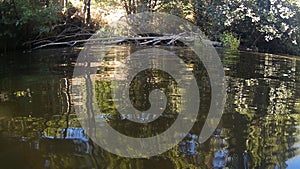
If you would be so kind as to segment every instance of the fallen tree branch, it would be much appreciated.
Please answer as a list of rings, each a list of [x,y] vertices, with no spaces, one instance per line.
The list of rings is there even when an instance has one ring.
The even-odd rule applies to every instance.
[[[159,43],[170,45],[181,39],[183,39],[186,41],[190,39],[191,41],[191,37],[187,37],[181,36],[184,34],[180,34],[178,35],[165,36],[145,37],[119,37],[99,38],[88,39],[78,40],[74,40],[62,42],[52,42],[40,45],[34,48],[34,49],[38,49],[46,47],[55,46],[59,46],[63,45],[72,47],[78,44],[86,43],[87,44],[94,44],[109,45],[123,43],[135,43],[139,45],[148,45],[152,44],[155,45]]]
[[[51,31],[50,29],[51,34],[55,34],[52,36],[43,37],[42,34],[37,35],[35,38],[25,42],[21,45],[26,48],[37,49],[46,47],[51,46],[55,46],[66,45],[70,46],[75,45],[79,43],[84,43],[79,41],[84,40],[85,40],[91,37],[95,32],[95,30],[91,28],[87,27],[81,27],[77,25],[70,23],[62,23],[64,24],[60,24],[52,26]]]

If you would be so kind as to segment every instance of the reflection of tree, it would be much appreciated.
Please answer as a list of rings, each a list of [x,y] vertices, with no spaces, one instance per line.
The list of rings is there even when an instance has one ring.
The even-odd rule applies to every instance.
[[[281,59],[274,57],[264,57],[260,56],[250,57],[242,55],[248,61],[239,60],[238,67],[252,67],[250,72],[240,69],[235,69],[238,71],[232,74],[238,78],[230,78],[228,90],[230,91],[228,98],[234,105],[226,108],[229,113],[224,115],[224,119],[231,118],[235,120],[241,120],[244,122],[236,122],[232,123],[226,120],[224,125],[233,129],[233,135],[230,141],[230,146],[234,147],[231,159],[237,154],[237,164],[239,167],[258,168],[286,168],[285,162],[292,156],[295,150],[292,146],[295,141],[294,136],[297,132],[295,128],[297,124],[294,119],[295,115],[294,109],[296,92],[295,83],[295,73],[296,67],[295,60]],[[235,165],[232,161],[230,165]]]
[[[92,148],[84,130],[81,128],[79,123],[75,114],[69,114],[69,128],[65,128],[66,124],[66,119],[61,115],[56,115],[52,117],[52,119],[46,121],[44,118],[28,117],[15,117],[8,121],[0,121],[0,133],[1,139],[0,146],[8,140],[7,146],[14,145],[8,151],[8,152],[23,158],[28,160],[16,165],[19,166],[25,167],[32,164],[36,168],[54,168],[58,169],[63,168],[81,168],[79,167],[91,168],[95,167],[94,158],[91,154]],[[33,161],[26,158],[35,158],[34,163]],[[14,157],[7,156],[7,158],[12,158]],[[13,142],[9,143],[11,139]],[[14,164],[7,164],[10,166]]]
[[[21,78],[22,83],[4,87],[9,88],[4,93],[8,96],[3,105],[10,108],[0,109],[7,112],[7,118],[2,118],[4,114],[1,113],[0,124],[0,146],[7,146],[10,150],[5,150],[6,158],[0,158],[2,167],[16,166],[14,168],[24,168],[31,166],[30,168],[56,168],[58,169],[67,167],[72,168],[77,167],[94,168],[93,157],[90,156],[91,149],[85,132],[81,127],[71,107],[70,94],[69,90],[70,86],[69,79],[65,78],[60,79],[58,76],[53,76],[49,75],[48,78],[33,76],[31,80],[35,80],[40,83],[25,83],[27,79]],[[10,159],[16,159],[17,163],[2,163],[4,161],[10,161]],[[10,81],[19,81],[15,79],[6,79],[2,85]],[[30,88],[22,90],[23,85]],[[30,107],[23,104],[33,104]],[[8,154],[14,154],[12,157]]]
[[[211,138],[204,143],[197,143],[197,135],[202,127],[197,123],[184,140],[166,153],[147,159],[136,159],[124,158],[111,154],[95,144],[87,137],[85,132],[81,127],[76,115],[70,106],[80,104],[80,102],[69,103],[70,96],[75,100],[81,96],[69,95],[70,79],[49,75],[49,78],[39,78],[40,84],[20,87],[16,80],[8,82],[7,80],[2,81],[7,90],[1,90],[1,102],[0,135],[0,142],[1,150],[8,158],[1,157],[1,163],[7,159],[17,159],[18,163],[16,168],[121,168],[218,168],[235,168],[286,168],[285,161],[293,156],[295,152],[293,145],[296,140],[295,135],[298,133],[295,126],[299,124],[299,107],[294,107],[299,104],[299,91],[297,87],[299,82],[299,64],[294,60],[243,54],[245,56],[229,56],[229,52],[224,54],[225,67],[231,70],[228,74],[228,97],[225,112],[219,127]],[[154,70],[142,72],[141,77],[137,76],[132,84],[133,96],[140,99],[132,101],[139,106],[144,107],[147,103],[140,101],[147,98],[147,92],[144,96],[143,85],[149,88],[168,86],[165,92],[172,95],[170,103],[173,107],[163,115],[162,119],[151,125],[135,126],[117,112],[111,97],[111,78],[115,74],[114,67],[123,59],[128,56],[128,48],[122,47],[110,51],[99,68],[94,88],[99,110],[98,117],[104,118],[116,129],[127,135],[147,136],[163,131],[170,126],[176,117],[174,112],[178,111],[176,99],[178,97],[175,83],[164,73]],[[10,106],[16,103],[29,101],[27,87],[32,93],[32,115],[24,111],[17,111],[6,108],[2,105]],[[204,99],[209,93],[208,80],[203,76],[204,87],[200,89],[203,96],[201,101],[205,108],[200,110],[200,114],[208,109],[208,101]],[[190,70],[197,70],[195,73],[201,77],[203,73],[194,68],[195,63],[187,63]],[[180,58],[188,55],[184,50],[179,53]],[[7,110],[12,115],[2,118]],[[148,82],[153,83],[155,86],[146,86]],[[74,80],[73,85],[81,83]],[[126,76],[118,76],[119,80]],[[82,92],[83,99],[86,93]],[[120,58],[114,58],[116,54]],[[164,86],[158,82],[163,82]]]
[[[168,99],[167,107],[162,116],[153,122],[146,125],[135,124],[129,121],[130,117],[123,117],[115,108],[111,95],[112,86],[110,81],[115,77],[121,80],[126,77],[131,70],[128,68],[123,71],[121,75],[117,75],[113,68],[121,65],[112,63],[120,63],[125,57],[117,57],[120,56],[117,52],[121,53],[123,52],[111,50],[102,60],[97,76],[98,77],[95,84],[95,96],[97,100],[99,111],[97,116],[101,115],[101,118],[105,118],[111,126],[121,133],[128,136],[141,137],[148,137],[166,130],[173,122],[176,118],[176,114],[180,111],[180,105],[178,102],[179,92],[185,92],[177,88],[173,78],[165,72],[154,69],[149,69],[138,73],[131,82],[130,87],[131,103],[136,107],[142,110],[149,106],[148,96],[150,91],[154,89],[160,89],[164,91]],[[200,166],[206,166],[203,159],[206,155],[199,152],[199,143],[197,143],[197,136],[193,134],[189,134],[189,136],[178,145],[171,150],[157,157],[151,158],[147,160],[129,160],[125,158],[119,158],[108,153],[105,154],[106,158],[111,159],[110,167],[112,168],[118,166],[117,168],[128,168],[128,165],[133,166],[143,166],[140,168],[147,168],[147,163],[152,160],[157,158],[158,166],[163,166],[163,163],[171,163],[164,167],[175,168],[196,168]],[[186,50],[183,51],[173,48],[176,53],[184,60],[188,66],[188,71],[193,71],[199,78],[199,84],[203,86],[201,89],[202,99],[205,111],[208,106],[204,104],[210,101],[206,96],[208,94],[209,88],[208,80],[204,75],[203,67],[196,65],[194,60],[190,60],[190,51]],[[223,152],[221,148],[216,147],[216,160],[223,160],[226,164],[226,156],[222,157],[219,154]],[[201,125],[196,126],[200,128],[195,129],[196,133],[200,129]],[[129,50],[134,53],[135,52],[134,48]],[[210,160],[214,159],[214,152],[212,152],[213,156]],[[157,64],[154,59],[152,64]],[[202,107],[201,112],[205,112]],[[130,59],[130,55],[126,57]],[[200,116],[205,118],[205,115]],[[122,100],[123,98],[117,98]]]
[[[150,106],[150,103],[148,99],[150,92],[155,89],[161,89],[166,95],[168,100],[167,105],[162,117],[153,122],[146,125],[143,125],[129,121],[131,119],[137,118],[135,114],[122,114],[116,110],[111,94],[112,89],[111,80],[120,80],[127,79],[132,70],[128,67],[124,67],[124,59],[128,59],[130,63],[130,53],[135,53],[136,49],[129,46],[110,50],[110,52],[105,54],[102,59],[101,65],[98,68],[98,72],[95,85],[95,94],[100,112],[97,112],[109,120],[110,125],[122,133],[129,135],[135,135],[146,136],[150,134],[156,134],[165,131],[174,121],[179,111],[179,106],[178,102],[179,100],[178,89],[176,88],[176,84],[170,75],[162,71],[154,69],[149,69],[136,74],[130,85],[130,89],[129,93],[131,102],[134,107],[141,111],[142,118],[148,119],[157,118],[149,114],[143,114],[143,110],[147,110]],[[119,98],[114,101],[121,102],[127,98]],[[123,67],[122,72],[117,69],[119,66]],[[154,60],[152,60],[151,64],[159,64]],[[149,55],[146,52],[145,55]]]

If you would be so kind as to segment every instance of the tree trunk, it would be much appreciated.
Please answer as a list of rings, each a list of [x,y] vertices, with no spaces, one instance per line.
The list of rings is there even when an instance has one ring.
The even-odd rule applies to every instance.
[[[63,3],[64,8],[66,9],[68,4],[68,0],[64,0]]]
[[[48,8],[49,6],[49,0],[45,0],[45,7]]]
[[[91,0],[84,0],[84,3],[83,10],[82,10],[85,16],[85,24],[90,24],[91,17],[90,10]]]
[[[90,24],[91,14],[90,15],[90,10],[91,0],[87,0],[86,11],[87,9],[86,14],[86,22],[85,20],[86,24]]]
[[[128,4],[126,0],[124,0],[124,7],[125,9],[127,14],[131,14],[129,12],[129,8]]]

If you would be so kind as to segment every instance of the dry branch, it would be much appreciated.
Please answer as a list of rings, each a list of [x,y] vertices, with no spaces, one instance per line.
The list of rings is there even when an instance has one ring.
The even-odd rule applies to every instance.
[[[40,45],[34,48],[34,49],[38,49],[53,46],[61,46],[61,45],[74,47],[73,46],[84,43],[89,44],[94,44],[109,45],[123,43],[136,43],[139,45],[148,45],[152,44],[154,45],[159,43],[163,43],[164,44],[169,45],[173,44],[180,39],[185,39],[185,41],[189,39],[191,40],[191,38],[189,37],[184,37],[180,34],[178,35],[165,36],[145,37],[119,37],[99,38],[88,39],[78,40],[74,40],[62,42],[52,42]]]

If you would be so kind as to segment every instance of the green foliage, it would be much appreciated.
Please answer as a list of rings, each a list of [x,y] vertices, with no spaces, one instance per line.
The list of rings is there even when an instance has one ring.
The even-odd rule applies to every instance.
[[[155,0],[121,0],[122,3],[124,8],[125,8],[127,14],[131,14],[143,12],[154,12],[156,7],[158,3],[161,3],[161,1]]]
[[[120,2],[115,0],[94,0],[92,4],[97,4],[98,8],[111,10],[123,6],[128,15],[144,11],[153,12],[165,12],[185,18],[194,23],[207,35],[210,40],[216,41],[221,40],[226,46],[237,49],[240,41],[229,34],[220,34],[223,32],[233,32],[238,36],[241,41],[241,47],[245,48],[258,47],[260,51],[300,55],[300,7],[296,0],[267,0],[265,1],[257,0],[164,0],[160,1],[156,0],[121,0]],[[32,2],[32,0],[14,0],[6,1],[0,1],[0,48],[13,48],[28,41],[45,37],[49,37],[59,34],[55,28],[58,23],[66,23],[68,18],[73,17],[73,13],[69,15],[67,11],[64,16],[61,12],[63,7],[58,5],[59,1],[49,0],[41,0]],[[79,27],[85,24],[77,24]],[[46,2],[50,5],[45,6]]]
[[[52,26],[58,23],[62,19],[61,10],[62,8],[59,6],[49,7],[45,7],[43,3],[32,3],[31,1],[21,0],[8,1],[10,2],[4,1],[0,2],[0,22],[2,23],[0,26],[0,40],[2,41],[0,45],[5,49],[8,48],[15,48],[23,43],[28,40],[38,38],[45,36],[45,37],[51,35]]]
[[[188,15],[194,14],[193,13],[193,7],[191,3],[188,2],[190,1],[184,0],[164,0],[166,1],[162,1],[159,7],[159,11],[161,12],[170,13],[170,14],[178,16],[184,18]]]
[[[243,45],[249,47],[254,46],[258,46],[261,51],[291,54],[296,54],[300,55],[297,51],[293,50],[295,46],[294,44],[299,43],[299,32],[296,31],[300,29],[300,11],[299,7],[291,0],[265,0],[267,1],[253,0],[250,1],[246,0],[225,0],[223,5],[220,6],[222,13],[223,13],[225,30],[231,31],[236,33],[240,36],[243,41]],[[281,42],[286,43],[283,46]]]
[[[221,41],[225,47],[228,47],[233,50],[237,50],[240,44],[240,40],[234,36],[234,34],[230,32],[231,33],[227,33],[227,32],[223,34],[222,34],[220,38]]]
[[[202,31],[212,40],[218,40],[220,35],[220,32],[223,32],[224,28],[224,23],[225,19],[222,9],[221,11],[221,6],[225,5],[224,4],[223,1],[215,0],[193,0],[194,6],[195,23],[199,26]]]
[[[158,10],[176,15],[184,18],[188,15],[192,15],[194,23],[212,40],[220,40],[221,36],[225,40],[221,32],[234,32],[241,39],[243,48],[254,48],[258,47],[260,51],[275,53],[295,54],[300,55],[299,50],[300,34],[298,30],[300,30],[300,9],[295,0],[268,0],[264,1],[258,0],[226,0],[222,1],[218,0],[185,0],[178,3],[177,1],[167,0],[162,2],[162,4]],[[235,44],[237,47],[238,41],[230,41],[227,39],[229,43]]]

